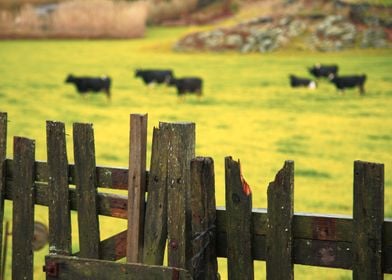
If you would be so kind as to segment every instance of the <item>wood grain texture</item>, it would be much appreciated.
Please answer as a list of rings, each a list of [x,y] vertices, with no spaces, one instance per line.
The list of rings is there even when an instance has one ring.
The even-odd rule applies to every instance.
[[[191,214],[189,202],[190,200],[190,162],[195,154],[195,123],[161,123],[160,128],[163,134],[167,134],[168,140],[168,145],[166,148],[168,152],[167,163],[167,167],[168,173],[167,177],[168,213],[168,266],[183,268],[187,269],[191,266],[190,261],[192,255],[190,242],[191,236]]]
[[[34,174],[33,176],[35,157],[35,141],[26,138],[14,137],[14,172],[15,176],[14,180],[13,199],[13,209],[12,230],[13,234],[12,245],[12,279],[24,279],[28,280],[33,279],[33,261],[34,257],[32,247],[34,232]]]
[[[254,279],[254,269],[252,251],[252,194],[244,192],[244,187],[241,178],[241,171],[239,162],[235,161],[230,157],[225,157],[226,207],[226,221],[227,243],[228,273],[228,279]]]
[[[133,280],[170,280],[177,279],[179,280],[192,279],[189,273],[182,269],[167,267],[146,265],[140,264],[120,263],[98,260],[68,257],[64,256],[47,256],[45,261],[46,279],[49,280],[65,280],[72,279],[95,280],[105,280],[109,279],[124,280],[132,279]]]
[[[218,274],[216,248],[216,217],[215,186],[214,163],[212,158],[198,157],[191,161],[191,196],[192,226],[192,264],[191,271],[194,279],[217,279]]]
[[[286,161],[283,168],[277,174],[274,181],[269,184],[267,192],[268,200],[267,228],[266,241],[266,260],[267,280],[294,279],[294,266],[292,250],[293,242],[293,237],[294,193],[294,162],[290,161]]]
[[[128,199],[128,223],[127,246],[127,262],[142,262],[143,258],[143,245],[145,206],[146,182],[146,156],[147,134],[147,115],[132,114],[130,117],[130,143],[129,154]]]
[[[97,186],[101,188],[106,188],[128,190],[128,168],[109,167],[101,166],[97,166],[96,168]],[[34,179],[38,182],[48,182],[49,172],[47,163],[40,161],[36,161],[35,166]],[[76,185],[75,164],[69,164],[68,169],[68,175],[69,173],[68,182],[71,185]],[[12,165],[13,159],[6,159],[6,175],[7,179],[12,179],[13,177]],[[148,177],[148,172],[146,170],[146,181]]]
[[[149,189],[146,206],[146,211],[144,233],[144,248],[143,263],[154,265],[162,265],[163,263],[167,234],[167,155],[168,137],[164,138],[164,136],[158,128],[154,128],[153,133],[150,171],[149,182]]]
[[[93,126],[89,124],[74,123],[73,128],[74,151],[76,188],[78,211],[79,240],[80,252],[81,257],[85,257],[99,259],[100,255],[99,249],[100,235],[97,207],[97,192],[95,154]]]
[[[57,254],[68,255],[72,254],[71,228],[70,205],[68,186],[68,163],[66,146],[65,127],[64,123],[48,121],[46,126],[47,132],[47,147],[48,169],[48,195],[49,217],[49,252]]]
[[[108,238],[100,242],[100,259],[103,260],[116,261],[126,257],[127,232],[125,229],[124,231],[123,231]],[[80,252],[75,252],[74,256],[80,257]]]
[[[384,165],[380,164],[358,161],[354,161],[354,190],[353,223],[353,280],[366,279],[383,279],[382,258],[382,227],[384,219]]]
[[[6,166],[7,134],[7,113],[0,112],[0,248],[3,248],[3,228],[4,208],[4,204],[6,184]],[[4,263],[2,259],[2,254],[0,254],[0,264]],[[0,270],[4,269],[2,265]]]

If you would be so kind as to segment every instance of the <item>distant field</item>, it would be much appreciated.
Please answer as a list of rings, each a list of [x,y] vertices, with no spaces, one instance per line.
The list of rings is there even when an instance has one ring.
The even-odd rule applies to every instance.
[[[243,55],[234,53],[196,54],[172,53],[170,48],[175,38],[189,30],[182,28],[156,28],[148,30],[147,39],[99,41],[0,41],[0,111],[9,112],[8,158],[12,156],[12,136],[18,135],[36,139],[36,159],[46,160],[45,120],[56,120],[66,122],[69,159],[73,163],[72,140],[72,122],[90,122],[94,124],[97,165],[128,166],[129,113],[149,113],[148,152],[150,157],[152,128],[162,121],[192,121],[196,123],[196,154],[215,158],[217,205],[224,205],[224,157],[230,155],[241,160],[244,175],[253,190],[254,208],[266,208],[266,192],[268,184],[283,165],[285,159],[295,160],[295,212],[352,214],[353,161],[358,159],[385,163],[385,215],[392,218],[392,76],[392,50],[373,50],[326,54],[303,52]],[[292,89],[288,86],[288,73],[309,76],[305,68],[317,62],[339,64],[342,74],[367,73],[366,96],[359,96],[358,90],[349,90],[343,95],[337,93],[334,87],[326,81],[320,81],[318,90]],[[187,96],[183,101],[177,97],[174,89],[161,86],[149,89],[134,77],[133,70],[141,67],[172,68],[178,76],[198,75],[204,78],[204,97]],[[64,84],[65,76],[70,73],[77,75],[110,75],[113,80],[113,100],[109,103],[103,94],[79,96],[71,85]],[[351,279],[351,271],[333,270],[296,266],[296,279]],[[125,228],[125,222],[108,223],[101,226],[102,239]],[[37,279],[43,279],[41,258],[46,253],[44,249],[35,262]],[[40,207],[37,211],[36,220],[47,222],[46,209]],[[261,262],[257,262],[256,279],[264,279],[265,271]],[[11,208],[6,204],[6,217],[10,220]],[[74,242],[76,247],[77,230],[74,222]],[[11,271],[9,255],[7,270]],[[221,279],[226,279],[223,267]]]
[[[390,0],[347,0],[344,2],[353,3],[366,3],[380,5],[390,6],[392,5],[392,1]]]

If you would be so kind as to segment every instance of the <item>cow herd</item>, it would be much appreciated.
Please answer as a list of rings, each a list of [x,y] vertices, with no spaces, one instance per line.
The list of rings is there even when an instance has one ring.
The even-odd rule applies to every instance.
[[[361,95],[365,94],[365,90],[364,86],[366,79],[366,74],[358,75],[353,75],[339,76],[338,73],[339,68],[338,65],[326,65],[316,64],[316,65],[308,69],[309,73],[315,77],[318,81],[321,78],[328,79],[339,91],[343,92],[347,88],[351,88],[358,87]],[[289,77],[291,87],[307,87],[313,89],[317,88],[317,81],[306,78],[300,77],[290,74]]]
[[[137,69],[135,72],[135,78],[141,78],[146,85],[161,84],[165,84],[168,86],[172,86],[176,87],[178,95],[182,96],[187,93],[193,93],[199,96],[202,95],[203,80],[198,77],[188,77],[176,78],[172,70],[156,69]],[[111,84],[111,78],[106,76],[102,77],[91,77],[85,76],[79,77],[69,74],[64,82],[74,84],[79,94],[85,94],[89,92],[104,92],[109,100],[111,96],[110,90]]]
[[[308,69],[309,73],[314,76],[318,81],[290,74],[289,77],[291,87],[306,87],[314,89],[317,88],[317,82],[321,79],[328,79],[338,90],[342,92],[347,88],[358,87],[361,95],[365,93],[364,85],[366,80],[366,74],[360,75],[339,76],[338,73],[339,67],[336,65],[322,65],[318,64]],[[178,96],[183,96],[188,93],[195,94],[198,96],[202,96],[203,80],[199,77],[192,76],[188,77],[176,78],[173,71],[169,69],[137,69],[135,72],[135,78],[141,78],[145,85],[160,84],[176,87]],[[86,77],[88,76],[79,77],[69,74],[64,82],[74,84],[77,90],[81,94],[85,94],[88,92],[104,92],[109,100],[111,96],[110,90],[112,81],[110,77]]]
[[[203,80],[199,77],[189,77],[175,78],[174,74],[172,70],[163,70],[153,69],[143,70],[137,69],[135,72],[135,77],[139,77],[143,80],[146,85],[150,85],[155,83],[160,84],[165,84],[169,86],[175,86],[177,90],[179,96],[183,95],[187,93],[194,93],[201,97],[202,93]]]

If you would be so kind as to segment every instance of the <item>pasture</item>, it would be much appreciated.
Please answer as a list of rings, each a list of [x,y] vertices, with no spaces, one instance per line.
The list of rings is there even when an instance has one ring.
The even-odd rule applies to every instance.
[[[185,28],[154,28],[148,30],[146,38],[134,40],[86,41],[0,41],[0,111],[8,112],[9,124],[8,157],[12,156],[12,137],[16,135],[36,139],[36,160],[46,160],[46,120],[65,121],[67,134],[69,161],[73,163],[72,144],[72,122],[90,122],[94,124],[97,165],[128,166],[129,113],[149,113],[148,158],[151,150],[152,128],[162,121],[191,121],[196,123],[196,155],[212,156],[215,160],[217,205],[224,205],[224,157],[229,155],[241,160],[243,174],[253,190],[253,208],[266,208],[267,185],[288,158],[295,161],[295,210],[301,212],[330,213],[352,215],[352,195],[353,161],[357,159],[385,163],[385,217],[392,217],[392,76],[392,50],[360,50],[330,54],[288,51],[269,54],[207,53],[173,53],[170,48],[177,38],[189,30]],[[288,74],[310,77],[306,69],[317,62],[339,64],[341,74],[367,74],[366,95],[360,96],[357,88],[340,95],[329,81],[321,80],[316,90],[289,88]],[[171,68],[177,76],[201,76],[204,80],[203,98],[189,95],[179,100],[175,88],[165,86],[147,87],[133,75],[136,68]],[[79,95],[72,85],[63,83],[69,73],[77,75],[108,76],[112,77],[112,98],[109,102],[104,94]],[[296,276],[300,279],[351,279],[351,271],[336,270],[296,266]],[[127,223],[107,219],[106,224],[102,223],[101,238],[107,237],[125,228]],[[47,222],[46,208],[39,207],[36,213],[36,220]],[[265,274],[263,263],[256,263],[256,279],[262,279]],[[35,261],[36,279],[43,279],[42,263]],[[11,219],[10,204],[6,204],[5,217]],[[77,231],[76,224],[73,229],[76,249]],[[11,257],[9,253],[7,269],[9,273]],[[222,279],[226,278],[221,262]],[[44,256],[47,248],[37,254]]]

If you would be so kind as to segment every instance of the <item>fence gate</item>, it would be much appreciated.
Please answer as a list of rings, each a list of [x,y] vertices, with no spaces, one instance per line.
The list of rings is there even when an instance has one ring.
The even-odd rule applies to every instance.
[[[227,156],[225,161],[226,208],[215,208],[214,162],[211,158],[195,157],[195,123],[160,123],[153,133],[150,171],[146,169],[147,115],[130,115],[130,130],[129,168],[96,167],[93,124],[73,123],[74,164],[69,164],[67,157],[65,124],[58,122],[47,121],[47,162],[35,161],[35,140],[14,136],[13,147],[13,159],[6,159],[7,113],[0,113],[0,235],[3,231],[4,199],[13,200],[12,279],[33,279],[33,254],[31,245],[34,237],[34,205],[46,205],[49,210],[49,254],[45,259],[44,271],[47,279],[213,279],[218,279],[217,257],[228,258],[228,279],[254,279],[254,260],[266,261],[267,280],[294,279],[293,266],[299,264],[353,270],[353,279],[383,279],[384,273],[392,273],[392,219],[384,219],[384,165],[359,161],[354,162],[354,202],[353,217],[294,213],[294,162],[287,161],[268,187],[268,209],[252,209],[252,192],[241,173],[240,163]],[[100,239],[99,215],[128,220],[128,226],[126,230],[104,240]],[[71,225],[71,210],[78,213],[79,252],[72,252]],[[115,194],[104,189],[127,190],[128,196]],[[168,266],[163,266],[166,253]]]

